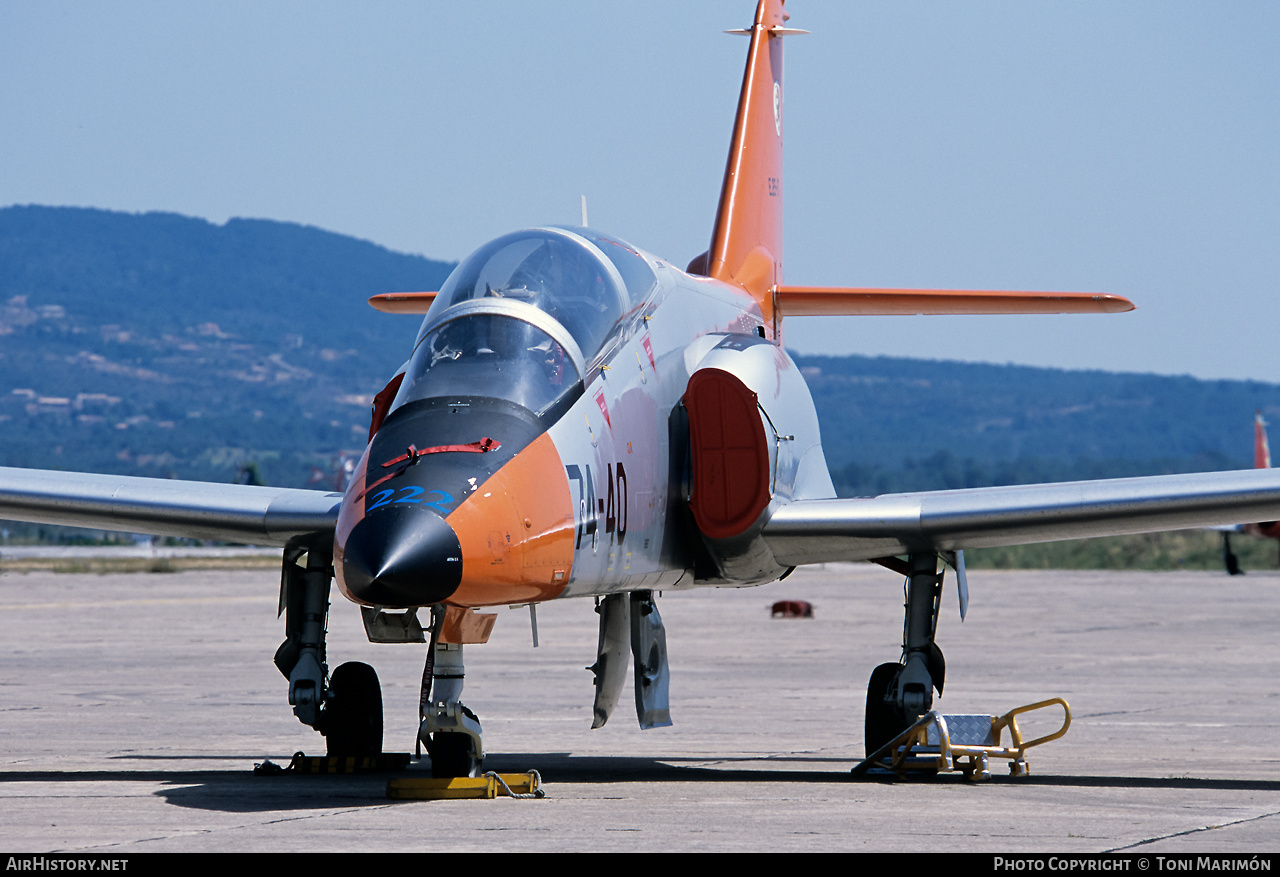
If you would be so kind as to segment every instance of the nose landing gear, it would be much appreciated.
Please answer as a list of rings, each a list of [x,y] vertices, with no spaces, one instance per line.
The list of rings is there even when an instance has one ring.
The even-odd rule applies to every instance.
[[[477,716],[460,701],[464,681],[463,644],[455,642],[440,642],[441,634],[447,616],[444,606],[433,607],[432,634],[422,681],[419,740],[426,748],[431,761],[433,778],[477,777],[484,758],[481,726]],[[455,637],[481,642],[487,639],[487,629],[481,638]]]

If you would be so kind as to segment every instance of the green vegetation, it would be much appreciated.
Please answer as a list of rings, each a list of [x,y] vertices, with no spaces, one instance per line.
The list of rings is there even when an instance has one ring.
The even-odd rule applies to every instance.
[[[1185,530],[1127,536],[1115,536],[1018,546],[965,550],[966,566],[978,569],[1099,569],[1124,570],[1224,570],[1221,533],[1201,530]],[[1277,569],[1280,565],[1280,542],[1233,533],[1231,544],[1243,570]]]

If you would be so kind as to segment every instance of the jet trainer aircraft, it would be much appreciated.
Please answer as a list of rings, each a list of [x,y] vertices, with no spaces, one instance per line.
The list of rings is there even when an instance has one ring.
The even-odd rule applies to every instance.
[[[0,518],[283,546],[281,601],[287,638],[275,655],[298,719],[324,733],[331,754],[376,754],[382,738],[381,694],[373,668],[350,662],[328,672],[325,632],[331,582],[360,607],[371,640],[427,643],[420,734],[437,777],[474,774],[484,754],[480,721],[462,702],[464,645],[484,643],[494,619],[476,609],[594,596],[600,618],[595,680],[595,727],[609,719],[632,664],[641,726],[668,725],[666,639],[653,594],[667,589],[770,583],[805,563],[874,560],[907,576],[906,619],[901,657],[874,670],[866,699],[868,752],[929,708],[944,682],[944,661],[934,637],[945,563],[957,569],[962,611],[967,601],[962,552],[966,548],[1280,519],[1280,472],[1271,469],[835,499],[812,400],[798,369],[781,345],[784,317],[797,315],[1116,312],[1133,308],[1125,298],[1095,294],[798,287],[784,282],[782,241],[783,43],[792,34],[783,0],[761,0],[747,34],[751,41],[710,248],[683,269],[592,228],[535,228],[497,238],[463,260],[438,292],[379,294],[370,301],[383,311],[425,314],[411,357],[376,398],[367,447],[343,493],[0,468]]]

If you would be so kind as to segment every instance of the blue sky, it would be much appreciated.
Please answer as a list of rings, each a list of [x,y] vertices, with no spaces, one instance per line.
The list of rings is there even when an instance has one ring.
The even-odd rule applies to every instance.
[[[1115,316],[854,318],[788,321],[787,346],[803,352],[884,354],[1280,381],[1280,350],[1270,305],[1280,279],[1280,51],[1280,4],[1269,2],[880,2],[790,0],[791,24],[814,33],[786,40],[786,276],[790,283],[1105,291],[1131,296],[1140,311]],[[719,32],[750,23],[750,0],[575,2],[77,2],[5,0],[0,9],[0,205],[27,203],[178,212],[222,222],[235,215],[295,221],[365,238],[397,250],[456,260],[495,235],[527,225],[578,222],[580,196],[586,195],[592,224],[680,264],[706,248],[747,42]]]

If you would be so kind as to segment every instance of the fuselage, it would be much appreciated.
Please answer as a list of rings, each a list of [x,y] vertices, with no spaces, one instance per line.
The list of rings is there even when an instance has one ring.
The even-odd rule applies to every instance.
[[[759,584],[786,570],[760,558],[735,566],[735,532],[707,542],[688,507],[698,446],[690,447],[689,416],[682,404],[692,374],[713,363],[721,380],[740,381],[748,388],[762,440],[736,454],[755,454],[767,472],[757,490],[762,504],[833,495],[820,447],[813,404],[794,364],[770,339],[759,306],[748,294],[728,284],[692,275],[608,236],[584,228],[522,231],[496,240],[462,262],[431,305],[384,422],[374,434],[345,494],[335,538],[335,566],[341,591],[359,603],[389,607],[431,605],[490,606],[614,592],[685,587],[701,582]],[[716,462],[724,458],[723,439],[716,438]],[[715,562],[720,542],[731,562]]]

